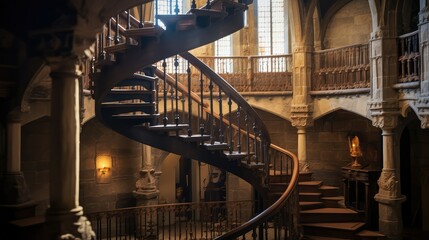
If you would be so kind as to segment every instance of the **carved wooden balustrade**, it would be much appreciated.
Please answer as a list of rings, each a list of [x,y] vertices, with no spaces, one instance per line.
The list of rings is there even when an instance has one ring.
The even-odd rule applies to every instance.
[[[360,45],[353,45],[340,48],[317,51],[314,54],[314,72],[312,86],[312,91],[337,90],[341,90],[361,88],[367,88],[370,86],[368,44],[364,44]]]
[[[414,82],[418,82],[420,79],[420,71],[419,64],[420,60],[419,45],[419,41],[418,30],[416,31],[399,36],[398,41],[398,50],[399,70],[398,83]]]
[[[246,57],[242,56],[222,57],[197,57],[202,61],[217,72],[220,76],[226,80],[239,92],[261,92],[292,91],[292,74],[291,69],[292,55],[274,55],[272,56],[252,56]],[[179,82],[184,83],[187,81],[187,62],[178,56],[177,63],[177,73]],[[167,69],[167,73],[176,73],[175,58],[166,59]],[[191,85],[191,90],[195,92],[200,92],[200,86],[197,81]],[[203,76],[204,83],[203,92],[209,92],[209,81]],[[191,72],[195,78],[199,77],[197,72],[191,67]],[[163,62],[158,62],[157,67],[161,69]]]

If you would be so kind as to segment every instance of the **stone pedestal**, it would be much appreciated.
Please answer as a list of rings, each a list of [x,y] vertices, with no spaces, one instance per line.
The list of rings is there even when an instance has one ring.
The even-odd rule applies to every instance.
[[[158,217],[157,215],[158,213],[155,208],[145,208],[144,210],[139,212],[139,216],[137,216],[136,220],[136,231],[138,236],[143,236],[147,239],[158,239],[157,235]],[[146,190],[137,190],[133,192],[136,199],[136,206],[144,206],[157,205],[158,201],[159,191],[155,189],[148,189]]]

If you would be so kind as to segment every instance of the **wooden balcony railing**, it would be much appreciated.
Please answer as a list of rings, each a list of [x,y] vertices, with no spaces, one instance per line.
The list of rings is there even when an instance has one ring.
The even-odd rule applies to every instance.
[[[398,41],[398,50],[399,70],[398,83],[417,82],[420,80],[420,71],[419,64],[420,60],[419,45],[419,41],[418,30],[416,31],[399,36]]]
[[[370,86],[368,44],[363,44],[359,45],[355,45],[339,48],[318,51],[314,53],[314,72],[312,86],[312,91],[337,90],[341,90],[361,88],[367,88]]]
[[[292,76],[291,67],[292,59],[291,55],[274,55],[272,56],[255,56],[245,57],[241,56],[227,57],[199,57],[199,59],[230,83],[238,92],[267,92],[292,91]],[[185,82],[187,79],[187,65],[186,61],[179,57],[178,59],[177,72],[173,57],[166,60],[167,64],[167,73],[178,73],[179,82]],[[191,91],[198,92],[200,87],[199,82],[194,82],[191,87]],[[208,92],[209,88],[208,84],[204,87],[204,92]],[[157,64],[158,68],[162,69],[162,61]],[[198,73],[195,70],[191,68],[191,73]],[[207,83],[210,81],[203,81]]]

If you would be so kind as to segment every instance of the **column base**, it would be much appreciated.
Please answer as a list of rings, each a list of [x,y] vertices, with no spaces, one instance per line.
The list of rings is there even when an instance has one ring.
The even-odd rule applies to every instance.
[[[2,181],[0,187],[1,194],[0,195],[0,204],[9,205],[17,205],[22,204],[31,200],[30,192],[25,180],[24,176],[22,172],[6,172],[2,177]]]
[[[403,227],[402,218],[402,213],[401,204],[406,200],[406,196],[402,196],[395,198],[390,197],[379,194],[376,194],[374,198],[379,204],[379,232],[387,236],[387,239],[402,239],[402,231]]]
[[[57,211],[49,209],[48,208],[46,216],[45,235],[50,239],[95,239],[95,234],[92,229],[91,224],[83,214],[83,210],[80,206],[67,212],[63,211]]]

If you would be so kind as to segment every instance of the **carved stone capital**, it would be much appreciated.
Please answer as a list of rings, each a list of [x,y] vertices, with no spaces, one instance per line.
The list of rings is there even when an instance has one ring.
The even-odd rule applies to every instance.
[[[400,114],[397,102],[395,101],[373,101],[369,103],[369,109],[371,113],[372,121],[373,126],[380,128],[387,129],[392,129],[396,127],[398,123],[398,117]]]
[[[395,34],[391,31],[384,29],[378,29],[372,32],[371,31],[370,38],[371,40],[375,40],[385,38],[394,38],[395,36]]]
[[[297,44],[293,46],[293,51],[291,52],[295,53],[299,53],[312,52],[314,51],[314,46],[310,45]]]
[[[297,127],[303,127],[310,126],[312,123],[312,119],[311,114],[313,110],[312,105],[293,105],[291,109],[292,126]]]
[[[429,23],[429,6],[425,6],[424,8],[420,10],[419,15],[419,22],[420,26],[422,24]]]
[[[418,114],[420,118],[421,122],[421,128],[426,129],[424,128],[429,128],[429,98],[423,98],[419,99],[416,105],[418,110]]]

